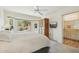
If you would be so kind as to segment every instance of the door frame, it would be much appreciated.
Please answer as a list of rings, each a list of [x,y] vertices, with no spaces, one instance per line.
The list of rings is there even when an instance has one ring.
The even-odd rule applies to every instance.
[[[63,16],[70,14],[76,13],[79,12],[79,11],[72,11],[74,12],[70,12],[62,15],[62,32],[63,36],[62,34],[63,38],[62,36],[63,40],[62,42],[64,45],[64,29],[63,31],[64,27],[64,20]]]

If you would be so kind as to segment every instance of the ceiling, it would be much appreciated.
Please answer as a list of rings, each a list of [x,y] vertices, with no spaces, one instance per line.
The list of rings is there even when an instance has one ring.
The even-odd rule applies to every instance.
[[[39,14],[34,12],[33,9],[34,11],[34,6],[2,6],[3,9],[10,11],[21,13],[30,15],[35,16],[39,16],[40,18],[40,15]],[[42,12],[44,16],[52,12],[52,13],[58,10],[58,9],[62,9],[61,8],[60,6],[39,6],[39,9],[44,10],[46,11],[41,11],[41,14]]]

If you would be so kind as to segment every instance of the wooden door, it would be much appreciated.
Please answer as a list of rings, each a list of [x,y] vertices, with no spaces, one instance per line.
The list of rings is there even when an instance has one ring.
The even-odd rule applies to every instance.
[[[44,35],[48,37],[49,37],[49,19],[48,18],[44,18],[45,27],[44,31]]]

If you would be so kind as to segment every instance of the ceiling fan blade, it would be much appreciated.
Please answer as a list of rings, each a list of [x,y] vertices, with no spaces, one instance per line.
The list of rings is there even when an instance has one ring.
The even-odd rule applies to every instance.
[[[47,9],[39,9],[39,11],[43,11],[41,12],[47,11]]]
[[[34,6],[34,11],[39,11],[39,6]]]
[[[39,10],[39,6],[36,6],[37,10]]]
[[[39,14],[42,15],[44,14],[38,11]]]

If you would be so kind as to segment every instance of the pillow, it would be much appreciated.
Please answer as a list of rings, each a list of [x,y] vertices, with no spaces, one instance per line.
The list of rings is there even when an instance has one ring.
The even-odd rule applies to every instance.
[[[0,32],[0,41],[10,41],[10,32],[8,31],[4,31]]]

